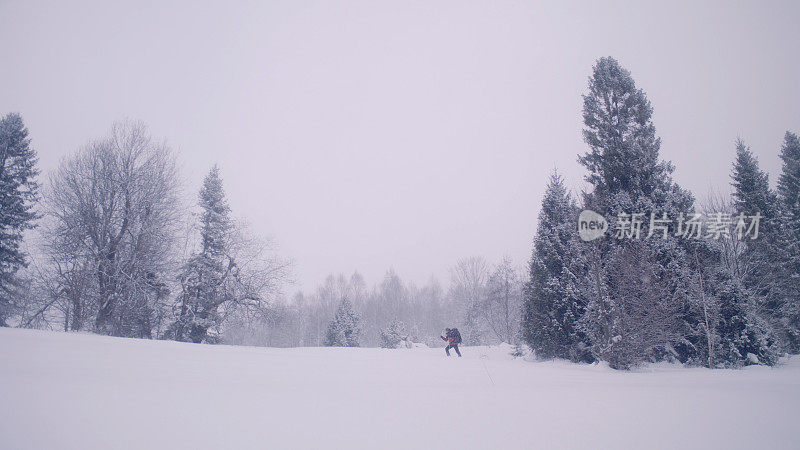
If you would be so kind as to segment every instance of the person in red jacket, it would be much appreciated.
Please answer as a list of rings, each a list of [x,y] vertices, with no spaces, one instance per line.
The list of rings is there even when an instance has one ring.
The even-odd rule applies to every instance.
[[[458,345],[462,342],[461,336],[457,328],[445,328],[445,336],[439,336],[448,343],[445,349],[447,356],[450,356],[450,348],[454,348],[456,354],[460,357],[462,356],[459,350]]]

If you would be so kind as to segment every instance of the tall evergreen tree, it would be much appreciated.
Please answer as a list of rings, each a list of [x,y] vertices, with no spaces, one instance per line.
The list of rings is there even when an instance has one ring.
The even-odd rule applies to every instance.
[[[592,270],[596,288],[588,307],[592,312],[584,322],[596,357],[610,360],[625,353],[625,366],[634,359],[657,359],[684,341],[680,328],[689,326],[696,318],[691,308],[682,312],[684,325],[677,327],[670,321],[649,322],[640,326],[650,327],[647,333],[631,334],[624,330],[638,330],[637,318],[617,315],[644,309],[635,306],[642,299],[635,295],[630,280],[642,275],[633,272],[644,271],[665,294],[661,302],[666,311],[671,311],[683,304],[689,304],[687,280],[691,267],[686,254],[687,244],[674,237],[674,225],[670,225],[665,238],[645,239],[651,214],[676,218],[678,214],[693,211],[692,195],[678,186],[672,179],[673,165],[659,159],[661,141],[656,135],[652,117],[653,109],[644,92],[637,87],[629,72],[613,58],[607,57],[598,60],[589,79],[589,93],[583,96],[584,139],[590,150],[578,160],[590,171],[586,178],[593,190],[584,196],[584,205],[610,219],[612,231],[621,224],[614,219],[623,214],[642,213],[641,239],[605,239],[588,245],[594,254]],[[684,361],[693,357],[694,345],[684,345],[679,355]],[[632,345],[643,335],[652,341],[646,346]],[[628,259],[637,263],[629,264],[622,259]],[[666,312],[661,317],[670,318]]]
[[[786,349],[793,353],[800,353],[800,140],[796,134],[787,131],[785,136],[780,155],[783,163],[781,174],[778,181],[778,194],[781,200],[782,212],[782,224],[785,238],[782,243],[785,254],[785,268],[786,288],[784,292],[785,298],[784,310],[782,314],[786,332]]]
[[[25,230],[33,228],[36,214],[33,210],[34,205],[38,199],[38,184],[35,179],[38,174],[36,152],[31,148],[27,130],[20,115],[12,113],[0,119],[0,326],[4,326],[13,309],[13,301],[18,284],[16,276],[18,270],[27,265],[25,252],[20,248]]]
[[[354,347],[360,346],[360,328],[359,324],[360,320],[347,297],[343,297],[334,317],[329,325],[326,333],[325,346]]]
[[[686,212],[693,206],[693,199],[690,193],[680,188],[671,178],[674,168],[671,163],[659,159],[661,140],[656,135],[652,117],[653,109],[643,90],[637,88],[631,74],[613,58],[605,57],[597,61],[589,81],[589,93],[583,96],[584,141],[589,145],[589,151],[578,159],[590,172],[586,179],[594,189],[588,194],[589,206],[601,213],[614,216],[621,212]]]
[[[561,177],[554,173],[550,178],[542,203],[532,256],[529,266],[529,279],[524,288],[522,331],[524,340],[539,357],[549,358],[553,357],[566,358],[576,361],[587,359],[586,338],[578,329],[577,325],[586,307],[580,284],[587,278],[585,256],[577,239],[576,227],[578,210]]]
[[[738,213],[743,213],[747,215],[760,214],[759,231],[758,238],[747,241],[745,258],[749,264],[743,274],[743,283],[758,296],[767,296],[774,287],[781,283],[780,274],[775,270],[780,267],[776,259],[782,245],[780,241],[781,234],[780,207],[777,194],[770,189],[768,174],[760,169],[758,160],[740,138],[736,144],[736,157],[732,169],[731,177],[733,189],[734,210]]]
[[[227,203],[218,168],[216,164],[205,178],[199,196],[199,204],[202,209],[200,234],[201,242],[201,251],[192,257],[184,267],[181,276],[182,292],[180,300],[179,318],[174,327],[174,336],[176,340],[185,340],[198,343],[207,340],[209,328],[220,322],[219,307],[230,299],[228,280],[232,274],[233,262],[229,255],[229,237],[231,226],[229,215],[230,209]]]
[[[749,215],[760,214],[759,236],[755,239],[745,241],[745,248],[741,256],[743,270],[738,274],[731,274],[730,280],[723,285],[720,298],[722,319],[720,334],[732,349],[730,359],[747,362],[747,353],[755,355],[764,363],[774,363],[775,341],[773,328],[780,328],[780,313],[784,301],[781,287],[785,282],[782,274],[783,260],[779,247],[781,228],[777,195],[770,189],[768,175],[759,168],[758,160],[742,140],[738,139],[736,143],[736,155],[731,174],[735,212]]]

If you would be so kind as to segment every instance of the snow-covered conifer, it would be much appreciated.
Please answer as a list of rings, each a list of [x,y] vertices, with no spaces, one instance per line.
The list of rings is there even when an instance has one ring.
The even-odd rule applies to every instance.
[[[522,331],[523,338],[539,357],[549,358],[553,357],[566,358],[576,361],[588,358],[584,349],[586,337],[577,327],[578,321],[584,313],[586,300],[582,294],[580,285],[585,282],[587,276],[585,258],[579,243],[576,228],[578,210],[561,177],[554,173],[550,178],[542,203],[532,256],[529,267],[529,278],[524,288]]]
[[[226,301],[225,282],[230,275],[232,261],[228,255],[231,224],[229,213],[230,209],[227,203],[218,168],[215,164],[205,178],[199,196],[199,204],[202,209],[200,236],[202,249],[185,264],[180,277],[182,292],[180,298],[180,307],[178,320],[174,326],[174,339],[196,342],[203,342],[207,337],[208,330],[220,320],[218,307]]]
[[[36,167],[37,157],[28,137],[28,131],[19,115],[12,113],[0,119],[0,326],[6,326],[6,320],[12,311],[13,299],[18,283],[16,277],[17,271],[26,265],[26,255],[20,246],[22,242],[24,231],[33,228],[33,222],[36,217],[33,207],[38,199],[38,185],[36,178],[38,171]]]
[[[636,86],[631,74],[614,59],[607,56],[597,61],[589,81],[589,92],[583,96],[584,139],[590,150],[578,160],[590,171],[586,179],[593,187],[584,197],[584,206],[601,214],[609,220],[612,234],[619,224],[616,219],[622,214],[641,214],[643,219],[639,239],[604,239],[585,245],[590,254],[592,289],[587,308],[592,312],[584,319],[584,328],[592,342],[592,351],[596,358],[610,359],[618,348],[628,356],[633,343],[644,335],[640,333],[628,334],[625,330],[636,330],[637,326],[619,326],[634,323],[638,318],[623,316],[629,312],[640,310],[642,297],[631,297],[623,287],[629,285],[628,280],[647,275],[659,289],[667,290],[661,301],[671,305],[661,305],[666,312],[689,300],[687,283],[690,266],[686,253],[687,244],[677,240],[673,224],[668,224],[665,238],[655,237],[648,238],[650,216],[677,218],[680,213],[686,214],[692,211],[694,200],[690,193],[679,186],[672,179],[673,165],[658,158],[661,142],[656,135],[652,117],[653,109],[644,92]],[[681,340],[682,326],[677,327],[670,321],[648,321],[639,325],[647,327],[646,334],[651,343],[641,348],[644,353],[637,356],[640,360],[658,359],[671,352]],[[692,356],[693,347],[687,344],[679,356],[686,360]],[[616,273],[612,270],[642,270],[644,273]],[[683,317],[687,323],[695,322],[695,317]],[[623,261],[619,258],[631,259],[633,263]]]
[[[728,326],[734,328],[721,331],[724,340],[727,336],[730,345],[736,348],[749,348],[748,352],[730,353],[742,362],[748,362],[747,353],[756,354],[762,362],[770,363],[775,357],[760,357],[774,352],[775,334],[784,335],[781,316],[785,302],[786,275],[785,270],[787,261],[782,242],[785,231],[781,218],[781,208],[777,194],[770,189],[768,175],[760,169],[757,159],[742,140],[738,139],[736,143],[736,157],[732,169],[732,179],[734,208],[737,214],[760,214],[759,233],[757,239],[746,239],[740,259],[742,270],[731,280],[732,286],[726,286],[721,304],[722,313],[733,318],[726,321]]]
[[[354,311],[350,302],[345,296],[341,301],[339,306],[333,319],[329,325],[326,333],[325,346],[356,347],[360,346],[360,320],[358,316]]]
[[[786,337],[786,349],[794,354],[800,352],[800,140],[795,133],[786,132],[780,156],[783,162],[781,174],[778,181],[778,193],[781,201],[782,211],[782,221],[784,234],[783,249],[785,253],[785,279],[786,283],[784,291],[785,299],[782,316]]]

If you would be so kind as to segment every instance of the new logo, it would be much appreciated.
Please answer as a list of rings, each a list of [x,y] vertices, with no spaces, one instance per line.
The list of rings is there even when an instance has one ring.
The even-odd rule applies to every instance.
[[[591,241],[602,237],[608,229],[608,224],[605,218],[601,215],[591,210],[583,210],[578,217],[578,231],[580,238],[584,241]]]

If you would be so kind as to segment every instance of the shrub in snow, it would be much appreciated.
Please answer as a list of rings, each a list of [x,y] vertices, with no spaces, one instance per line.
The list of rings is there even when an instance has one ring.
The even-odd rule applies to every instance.
[[[399,348],[404,347],[411,348],[413,345],[408,337],[406,330],[405,324],[395,318],[388,328],[380,332],[381,342],[381,347],[386,348]],[[408,344],[412,344],[410,347]]]

